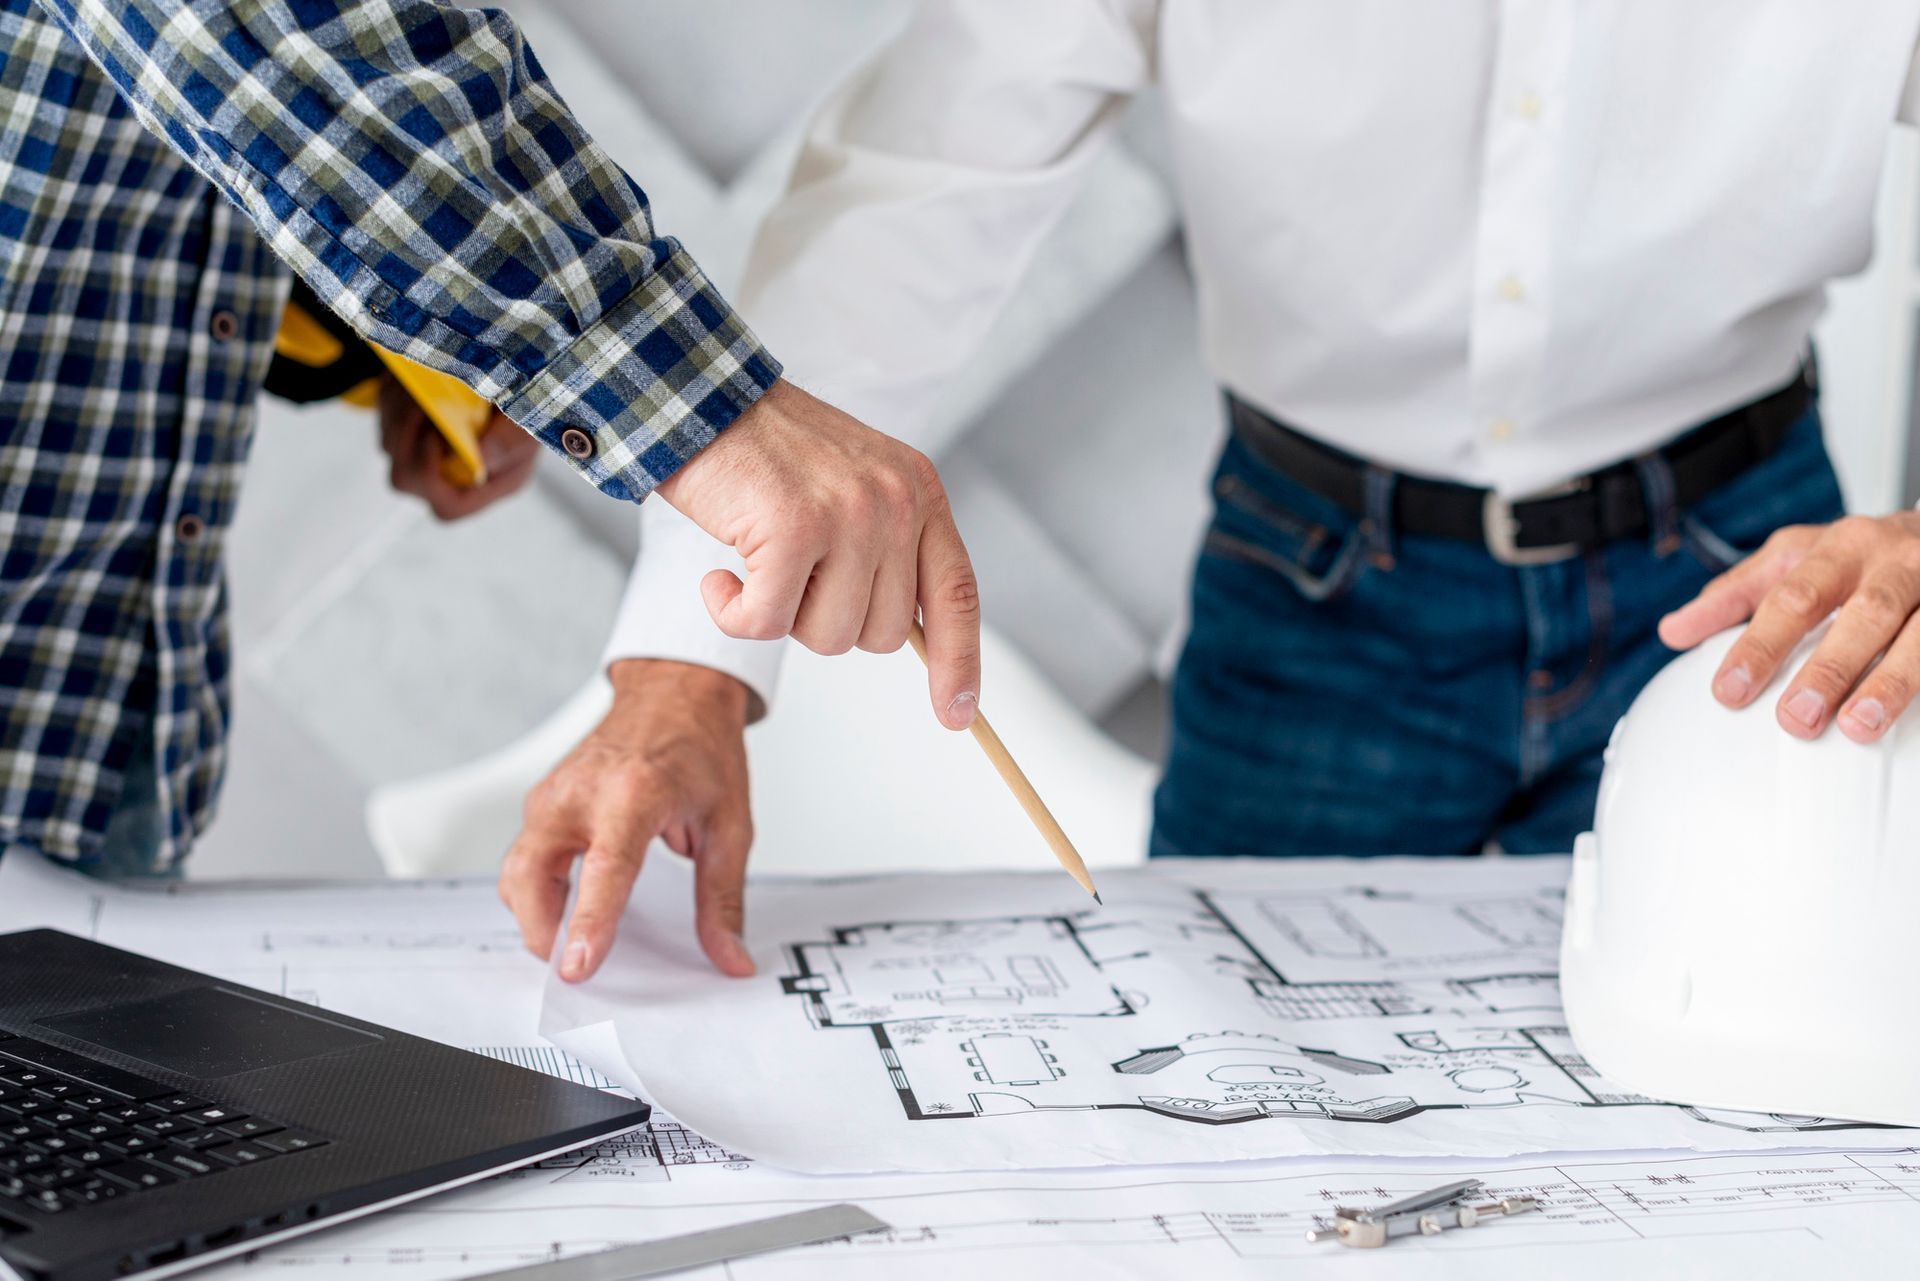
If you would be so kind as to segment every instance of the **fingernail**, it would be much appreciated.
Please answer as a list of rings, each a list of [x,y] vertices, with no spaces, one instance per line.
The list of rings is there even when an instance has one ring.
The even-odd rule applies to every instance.
[[[576,979],[585,976],[590,960],[591,952],[588,944],[583,940],[577,940],[569,943],[564,955],[561,969],[563,978]]]
[[[1731,669],[1721,675],[1717,687],[1718,694],[1725,701],[1737,703],[1745,699],[1751,691],[1752,685],[1751,673],[1746,666],[1742,665]]]
[[[1818,727],[1826,708],[1826,700],[1818,691],[1804,687],[1790,698],[1783,709],[1788,718],[1810,730]]]
[[[1879,730],[1885,721],[1886,713],[1883,705],[1876,698],[1865,698],[1853,704],[1842,716],[1849,731],[1869,735]]]
[[[971,690],[960,694],[951,701],[948,710],[948,722],[957,727],[963,727],[970,723],[976,710],[977,694]]]

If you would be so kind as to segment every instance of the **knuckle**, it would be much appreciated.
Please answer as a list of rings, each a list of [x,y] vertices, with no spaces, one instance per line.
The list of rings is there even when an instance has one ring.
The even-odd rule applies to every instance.
[[[559,775],[551,774],[536,783],[527,793],[522,806],[523,824],[528,827],[532,827],[557,809],[559,804]],[[510,864],[517,858],[524,857],[517,846],[507,857]]]
[[[741,605],[730,612],[720,622],[721,631],[736,639],[764,641],[778,639],[782,633],[768,610],[750,605]]]
[[[908,636],[908,629],[903,625],[888,624],[881,627],[871,628],[863,634],[859,642],[859,648],[866,652],[881,654],[892,653],[898,650],[906,643]]]
[[[956,575],[940,587],[935,603],[950,617],[965,622],[976,620],[982,611],[978,581],[970,571]]]
[[[1754,673],[1770,672],[1777,668],[1782,656],[1782,649],[1768,637],[1757,632],[1755,628],[1750,626],[1740,639],[1729,651],[1723,665],[1728,669],[1744,666]]]
[[[907,462],[908,476],[918,495],[944,497],[944,486],[936,466],[930,457],[918,450],[909,450]]]
[[[810,650],[824,656],[837,656],[845,654],[853,647],[853,638],[843,630],[828,630],[816,627],[810,628],[804,636],[796,629],[795,636]]]
[[[1862,585],[1848,603],[1848,608],[1865,622],[1882,627],[1889,627],[1905,619],[1912,611],[1910,599],[1887,583],[1875,581]]]
[[[917,478],[910,469],[885,469],[875,476],[875,502],[877,510],[890,525],[905,526],[913,524],[921,512],[921,488]]]
[[[1783,582],[1774,590],[1773,599],[1776,608],[1787,617],[1798,622],[1816,622],[1822,613],[1820,594],[1812,583],[1803,578],[1792,578]]]
[[[1858,671],[1846,663],[1828,656],[1817,654],[1808,659],[1800,675],[1800,683],[1814,686],[1830,694],[1842,691],[1849,687]]]
[[[1868,686],[1868,693],[1879,699],[1883,706],[1891,710],[1902,708],[1911,700],[1915,691],[1914,679],[1907,671],[1883,666],[1875,672]]]
[[[1830,527],[1834,536],[1843,541],[1854,542],[1866,541],[1877,536],[1879,532],[1879,522],[1870,517],[1858,514],[1845,516],[1834,522]]]

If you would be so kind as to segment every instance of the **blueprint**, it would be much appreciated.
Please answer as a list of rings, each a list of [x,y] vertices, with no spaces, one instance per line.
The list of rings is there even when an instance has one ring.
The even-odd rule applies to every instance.
[[[1721,1112],[1647,1099],[1611,1083],[1586,1064],[1564,1027],[1555,974],[1565,859],[1197,862],[1104,874],[1105,908],[1088,905],[1057,872],[762,883],[749,906],[760,976],[747,981],[718,978],[693,950],[684,863],[652,860],[605,971],[585,987],[549,984],[545,1031],[710,1136],[784,1168],[821,1173],[1161,1164],[1324,1154],[1503,1157],[1547,1150],[1648,1149],[1737,1150],[1831,1141],[1904,1148],[1914,1133],[1831,1118]]]
[[[267,1281],[286,1272],[310,1281],[439,1281],[848,1199],[893,1223],[892,1232],[692,1273],[703,1281],[977,1280],[989,1268],[1012,1281],[1055,1276],[1063,1266],[1086,1278],[1161,1276],[1273,1277],[1277,1265],[1319,1259],[1378,1277],[1711,1277],[1767,1278],[1913,1274],[1920,1235],[1920,1151],[1858,1143],[1859,1135],[1773,1134],[1780,1148],[1727,1155],[1597,1152],[1501,1162],[1337,1157],[1176,1167],[820,1177],[788,1174],[755,1162],[662,1112],[646,1130],[201,1273],[212,1281]],[[595,1070],[533,1036],[545,967],[522,953],[488,883],[452,882],[253,888],[183,886],[159,893],[111,890],[28,858],[0,859],[0,931],[47,924],[441,1039],[589,1085],[611,1084]],[[1303,1229],[1335,1203],[1379,1201],[1469,1174],[1486,1180],[1490,1195],[1533,1194],[1544,1202],[1536,1214],[1365,1255],[1302,1240]],[[772,1090],[765,1110],[776,1114],[786,1099]],[[1820,1150],[1786,1150],[1811,1140],[1835,1144]]]
[[[671,1167],[660,1180],[642,1158],[629,1163],[642,1177],[545,1169],[500,1179],[355,1226],[297,1241],[207,1275],[213,1281],[272,1281],[271,1273],[334,1281],[437,1281],[841,1201],[862,1205],[893,1224],[892,1231],[687,1274],[708,1281],[957,1281],[1130,1277],[1274,1278],[1316,1261],[1371,1278],[1618,1278],[1789,1278],[1911,1275],[1920,1260],[1920,1153],[1910,1150],[1664,1156],[1637,1154],[1507,1163],[1365,1162],[1342,1158],[1176,1168],[1033,1173],[811,1177],[710,1164]],[[1529,1215],[1366,1252],[1304,1241],[1304,1231],[1336,1203],[1378,1202],[1467,1176],[1484,1179],[1490,1196],[1533,1195],[1543,1207]]]

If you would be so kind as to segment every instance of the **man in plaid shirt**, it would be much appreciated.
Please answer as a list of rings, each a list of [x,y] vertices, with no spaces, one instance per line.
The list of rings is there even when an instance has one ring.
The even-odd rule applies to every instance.
[[[824,652],[899,646],[920,604],[936,657],[931,695],[944,723],[964,726],[977,688],[977,593],[936,476],[924,457],[779,381],[780,368],[675,241],[655,234],[644,194],[579,127],[505,16],[413,0],[0,0],[0,626],[0,851],[22,847],[107,872],[171,869],[212,817],[222,770],[229,659],[222,557],[262,382],[293,271],[365,338],[467,382],[609,496],[638,502],[654,490],[746,557],[746,582],[721,573],[702,586],[717,622],[734,636],[794,636]]]

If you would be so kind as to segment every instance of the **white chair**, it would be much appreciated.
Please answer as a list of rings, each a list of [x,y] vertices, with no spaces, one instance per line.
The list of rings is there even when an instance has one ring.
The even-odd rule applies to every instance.
[[[883,656],[856,653],[824,659],[792,645],[773,715],[748,733],[756,835],[753,867],[760,872],[841,873],[928,869],[1047,868],[1053,857],[968,734],[945,731],[932,719],[924,671],[909,649]],[[1154,767],[1112,740],[1083,716],[1008,643],[989,629],[984,638],[982,706],[1091,867],[1124,865],[1144,861]],[[493,870],[518,829],[523,795],[602,717],[611,698],[607,682],[597,678],[529,734],[506,748],[460,767],[375,789],[365,809],[370,837],[391,875],[407,877],[471,874]]]

